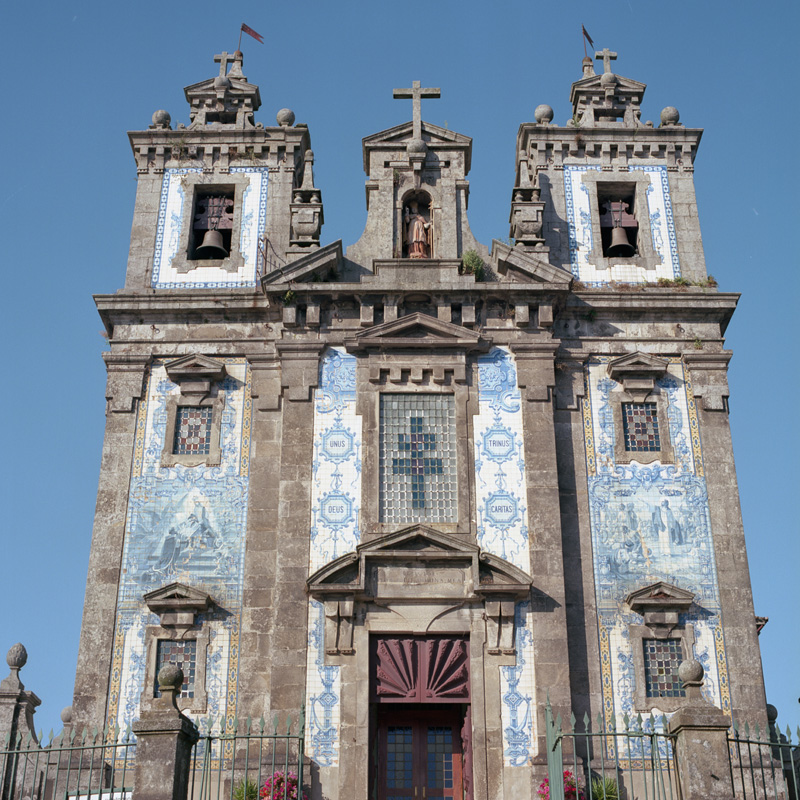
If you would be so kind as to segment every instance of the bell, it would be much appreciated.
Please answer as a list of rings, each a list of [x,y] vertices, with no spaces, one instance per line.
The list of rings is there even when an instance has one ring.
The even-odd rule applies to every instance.
[[[213,229],[206,231],[201,245],[197,247],[195,253],[197,258],[206,259],[222,259],[227,258],[229,254],[223,245],[223,237],[219,230]]]
[[[611,244],[607,251],[607,256],[626,257],[632,257],[635,253],[635,249],[630,243],[625,229],[621,227],[612,227]]]

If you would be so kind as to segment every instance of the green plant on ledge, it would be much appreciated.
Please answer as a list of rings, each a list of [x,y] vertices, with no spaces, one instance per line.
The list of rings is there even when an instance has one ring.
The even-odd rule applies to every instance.
[[[462,273],[474,275],[476,281],[483,281],[484,273],[485,268],[484,263],[479,254],[474,250],[469,250],[463,253],[462,260]]]
[[[288,289],[281,298],[282,302],[285,306],[292,305],[295,303],[296,297],[294,290]]]

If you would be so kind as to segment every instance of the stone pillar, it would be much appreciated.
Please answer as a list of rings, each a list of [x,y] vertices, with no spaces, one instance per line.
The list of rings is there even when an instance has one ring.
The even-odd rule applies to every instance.
[[[158,673],[159,688],[163,696],[153,701],[153,710],[142,713],[141,718],[131,726],[137,737],[137,750],[134,777],[133,800],[186,800],[188,791],[192,748],[199,737],[197,728],[192,721],[180,712],[177,705],[177,698],[184,678],[182,670],[175,664],[166,664]]]
[[[8,750],[39,748],[34,730],[33,715],[41,701],[34,693],[26,691],[19,677],[19,672],[27,660],[27,652],[22,644],[17,643],[9,649],[6,660],[10,668],[10,674],[0,682],[0,751],[4,751],[8,740]],[[18,768],[17,756],[0,755],[0,797],[4,800],[25,789],[20,783],[25,770]],[[33,785],[34,776],[29,768],[26,783],[29,787]]]
[[[727,733],[731,723],[730,717],[704,699],[701,694],[704,672],[702,665],[696,659],[681,662],[678,673],[686,693],[687,705],[678,710],[669,721],[669,732],[677,737],[675,744],[675,757],[682,800],[733,800],[734,792],[731,779]]]

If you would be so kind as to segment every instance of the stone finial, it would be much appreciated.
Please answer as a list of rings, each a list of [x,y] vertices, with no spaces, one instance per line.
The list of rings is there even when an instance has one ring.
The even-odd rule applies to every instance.
[[[65,726],[71,723],[73,715],[73,709],[72,704],[63,708],[60,714],[60,718],[62,722]]]
[[[668,106],[663,109],[660,116],[662,126],[672,126],[678,124],[680,117],[678,109],[672,106]]]
[[[280,127],[290,127],[294,125],[295,119],[295,114],[290,108],[282,108],[277,112],[276,119],[277,122]]]
[[[538,124],[550,124],[554,117],[554,112],[551,106],[544,104],[539,104],[534,111],[534,118]]]
[[[236,50],[233,55],[234,60],[231,68],[228,73],[228,78],[237,78],[241,80],[246,80],[242,70],[243,64],[243,52],[239,50]]]
[[[701,663],[695,659],[689,659],[681,662],[678,668],[678,676],[681,681],[686,694],[687,699],[698,701],[703,701],[701,690],[705,672]]]
[[[158,109],[153,114],[151,119],[152,119],[151,129],[170,129],[171,123],[171,116],[165,109]]]
[[[595,76],[595,72],[592,59],[588,56],[585,56],[582,62],[582,78],[586,78]]]
[[[766,706],[767,719],[770,726],[773,726],[778,716],[778,712],[777,708],[773,705],[768,703]]]
[[[159,689],[169,705],[177,708],[177,698],[180,693],[184,678],[184,674],[181,668],[177,664],[167,663],[159,671],[157,677]]]
[[[309,191],[315,189],[313,175],[314,154],[312,150],[309,149],[305,151],[304,158],[304,168],[303,179],[301,189],[304,191]]]
[[[9,649],[6,659],[7,663],[10,668],[10,674],[0,682],[0,690],[4,691],[19,692],[24,690],[24,686],[19,678],[19,671],[26,664],[28,657],[25,647],[20,643],[16,643]]]
[[[15,643],[9,650],[6,658],[8,666],[13,670],[19,671],[27,662],[28,656],[26,648],[20,643]]]

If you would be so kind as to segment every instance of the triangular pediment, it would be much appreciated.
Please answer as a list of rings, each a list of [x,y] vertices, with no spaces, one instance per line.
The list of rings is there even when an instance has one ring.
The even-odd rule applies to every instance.
[[[166,366],[167,373],[171,381],[178,383],[189,380],[199,380],[217,382],[224,379],[226,373],[225,366],[221,361],[199,354],[191,354],[170,362]]]
[[[506,245],[494,239],[491,256],[497,272],[524,283],[542,283],[557,284],[568,290],[573,278],[572,274],[558,267],[553,266],[546,260],[537,254]]]
[[[657,378],[665,372],[669,363],[665,360],[643,352],[637,352],[626,355],[609,362],[607,368],[609,376],[614,380],[619,381],[627,376],[638,375],[645,375]]]
[[[472,142],[471,138],[453,131],[422,121],[422,138],[429,146],[438,144],[462,146],[469,146]],[[404,146],[413,138],[413,123],[409,121],[366,137],[362,141],[364,145],[393,144]]]
[[[580,80],[573,83],[572,88],[573,93],[580,90],[592,90],[605,91],[602,79],[603,74],[601,73]],[[646,89],[646,84],[614,73],[614,77],[616,81],[614,85],[616,89],[621,89],[633,93],[644,93]]]
[[[694,593],[663,581],[658,581],[633,592],[628,595],[625,602],[634,611],[638,613],[648,610],[667,609],[688,609],[694,600]]]
[[[370,327],[358,333],[347,342],[348,351],[374,349],[382,351],[397,349],[456,349],[470,351],[488,349],[489,343],[483,340],[479,333],[420,312],[416,312],[397,319]]]
[[[387,535],[373,541],[358,546],[357,551],[360,555],[371,556],[388,552],[409,551],[427,551],[437,553],[447,552],[452,553],[462,553],[471,558],[474,554],[478,554],[480,550],[477,546],[458,538],[442,533],[423,525],[415,525]]]
[[[174,582],[165,586],[147,593],[142,597],[151,610],[170,608],[176,609],[185,608],[207,608],[211,602],[210,596],[205,592],[178,582]]]
[[[340,239],[325,246],[315,249],[284,266],[268,272],[262,279],[262,285],[265,289],[274,284],[293,283],[306,283],[314,281],[328,281],[334,278],[341,264],[342,258],[342,240]]]

